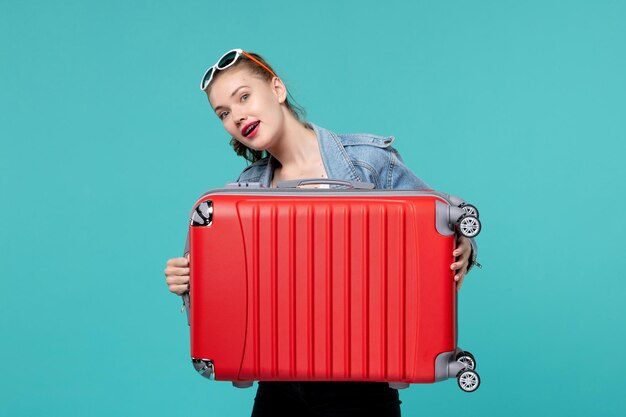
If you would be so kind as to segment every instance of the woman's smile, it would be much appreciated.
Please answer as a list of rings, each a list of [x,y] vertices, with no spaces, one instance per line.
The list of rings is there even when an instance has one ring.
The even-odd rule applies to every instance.
[[[252,139],[257,133],[260,127],[260,121],[257,121],[249,123],[242,128],[241,132],[243,136],[249,139]]]

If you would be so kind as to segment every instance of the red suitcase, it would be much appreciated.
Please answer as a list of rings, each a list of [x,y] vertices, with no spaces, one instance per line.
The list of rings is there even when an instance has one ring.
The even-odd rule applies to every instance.
[[[232,381],[238,387],[250,386],[253,381],[384,381],[396,388],[406,387],[410,383],[431,383],[456,376],[463,391],[474,391],[480,383],[473,356],[457,347],[456,292],[451,268],[456,231],[472,238],[480,231],[478,211],[460,199],[431,190],[373,190],[371,185],[324,179],[326,185],[348,185],[352,188],[295,188],[301,181],[280,183],[279,188],[263,188],[253,183],[234,183],[207,193],[199,199],[192,210],[188,241],[190,256],[190,291],[187,300],[191,331],[191,357],[196,370],[211,379]]]

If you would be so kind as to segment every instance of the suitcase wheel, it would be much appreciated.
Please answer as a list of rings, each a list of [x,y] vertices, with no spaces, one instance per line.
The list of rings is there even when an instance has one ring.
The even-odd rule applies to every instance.
[[[481,224],[478,218],[470,215],[466,215],[460,219],[459,224],[459,229],[461,234],[466,237],[470,238],[474,237],[478,235],[481,229]]]
[[[456,361],[464,365],[465,369],[474,370],[476,369],[476,361],[473,355],[469,352],[465,351],[460,351],[456,356]]]
[[[477,218],[479,218],[479,214],[478,209],[474,206],[470,204],[463,204],[459,207],[462,208],[464,210],[467,215],[473,216]]]
[[[463,391],[468,392],[472,392],[476,390],[480,385],[480,378],[478,374],[474,371],[469,369],[464,369],[458,373],[457,377],[457,381],[459,386]]]

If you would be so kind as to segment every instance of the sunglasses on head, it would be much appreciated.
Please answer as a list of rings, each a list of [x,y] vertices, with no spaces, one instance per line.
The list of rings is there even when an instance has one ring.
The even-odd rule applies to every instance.
[[[200,87],[202,91],[205,91],[213,78],[214,75],[217,70],[223,70],[233,65],[238,60],[241,55],[245,56],[267,70],[272,76],[276,76],[274,72],[261,62],[241,49],[234,49],[225,53],[217,62],[206,71],[201,81]]]

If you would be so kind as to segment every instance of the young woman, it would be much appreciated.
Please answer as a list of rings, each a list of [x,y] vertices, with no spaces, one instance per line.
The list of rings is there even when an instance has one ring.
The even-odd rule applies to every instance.
[[[200,87],[207,95],[210,105],[231,137],[231,143],[236,153],[252,163],[239,176],[238,181],[260,182],[267,187],[275,187],[278,181],[306,178],[326,178],[372,182],[377,188],[420,189],[429,187],[405,166],[399,154],[391,145],[395,138],[364,134],[339,134],[302,120],[301,109],[289,101],[287,88],[268,63],[259,55],[237,49],[226,53],[203,76]],[[259,382],[252,417],[289,415],[294,416],[400,416],[400,403],[397,390],[389,388],[387,383],[343,382]],[[181,295],[188,291],[189,275],[188,261],[185,257],[169,259],[165,270],[166,282],[171,292]],[[456,259],[450,268],[456,272],[455,279],[459,290],[467,272],[475,260],[476,251],[472,241],[460,236],[453,254]]]

